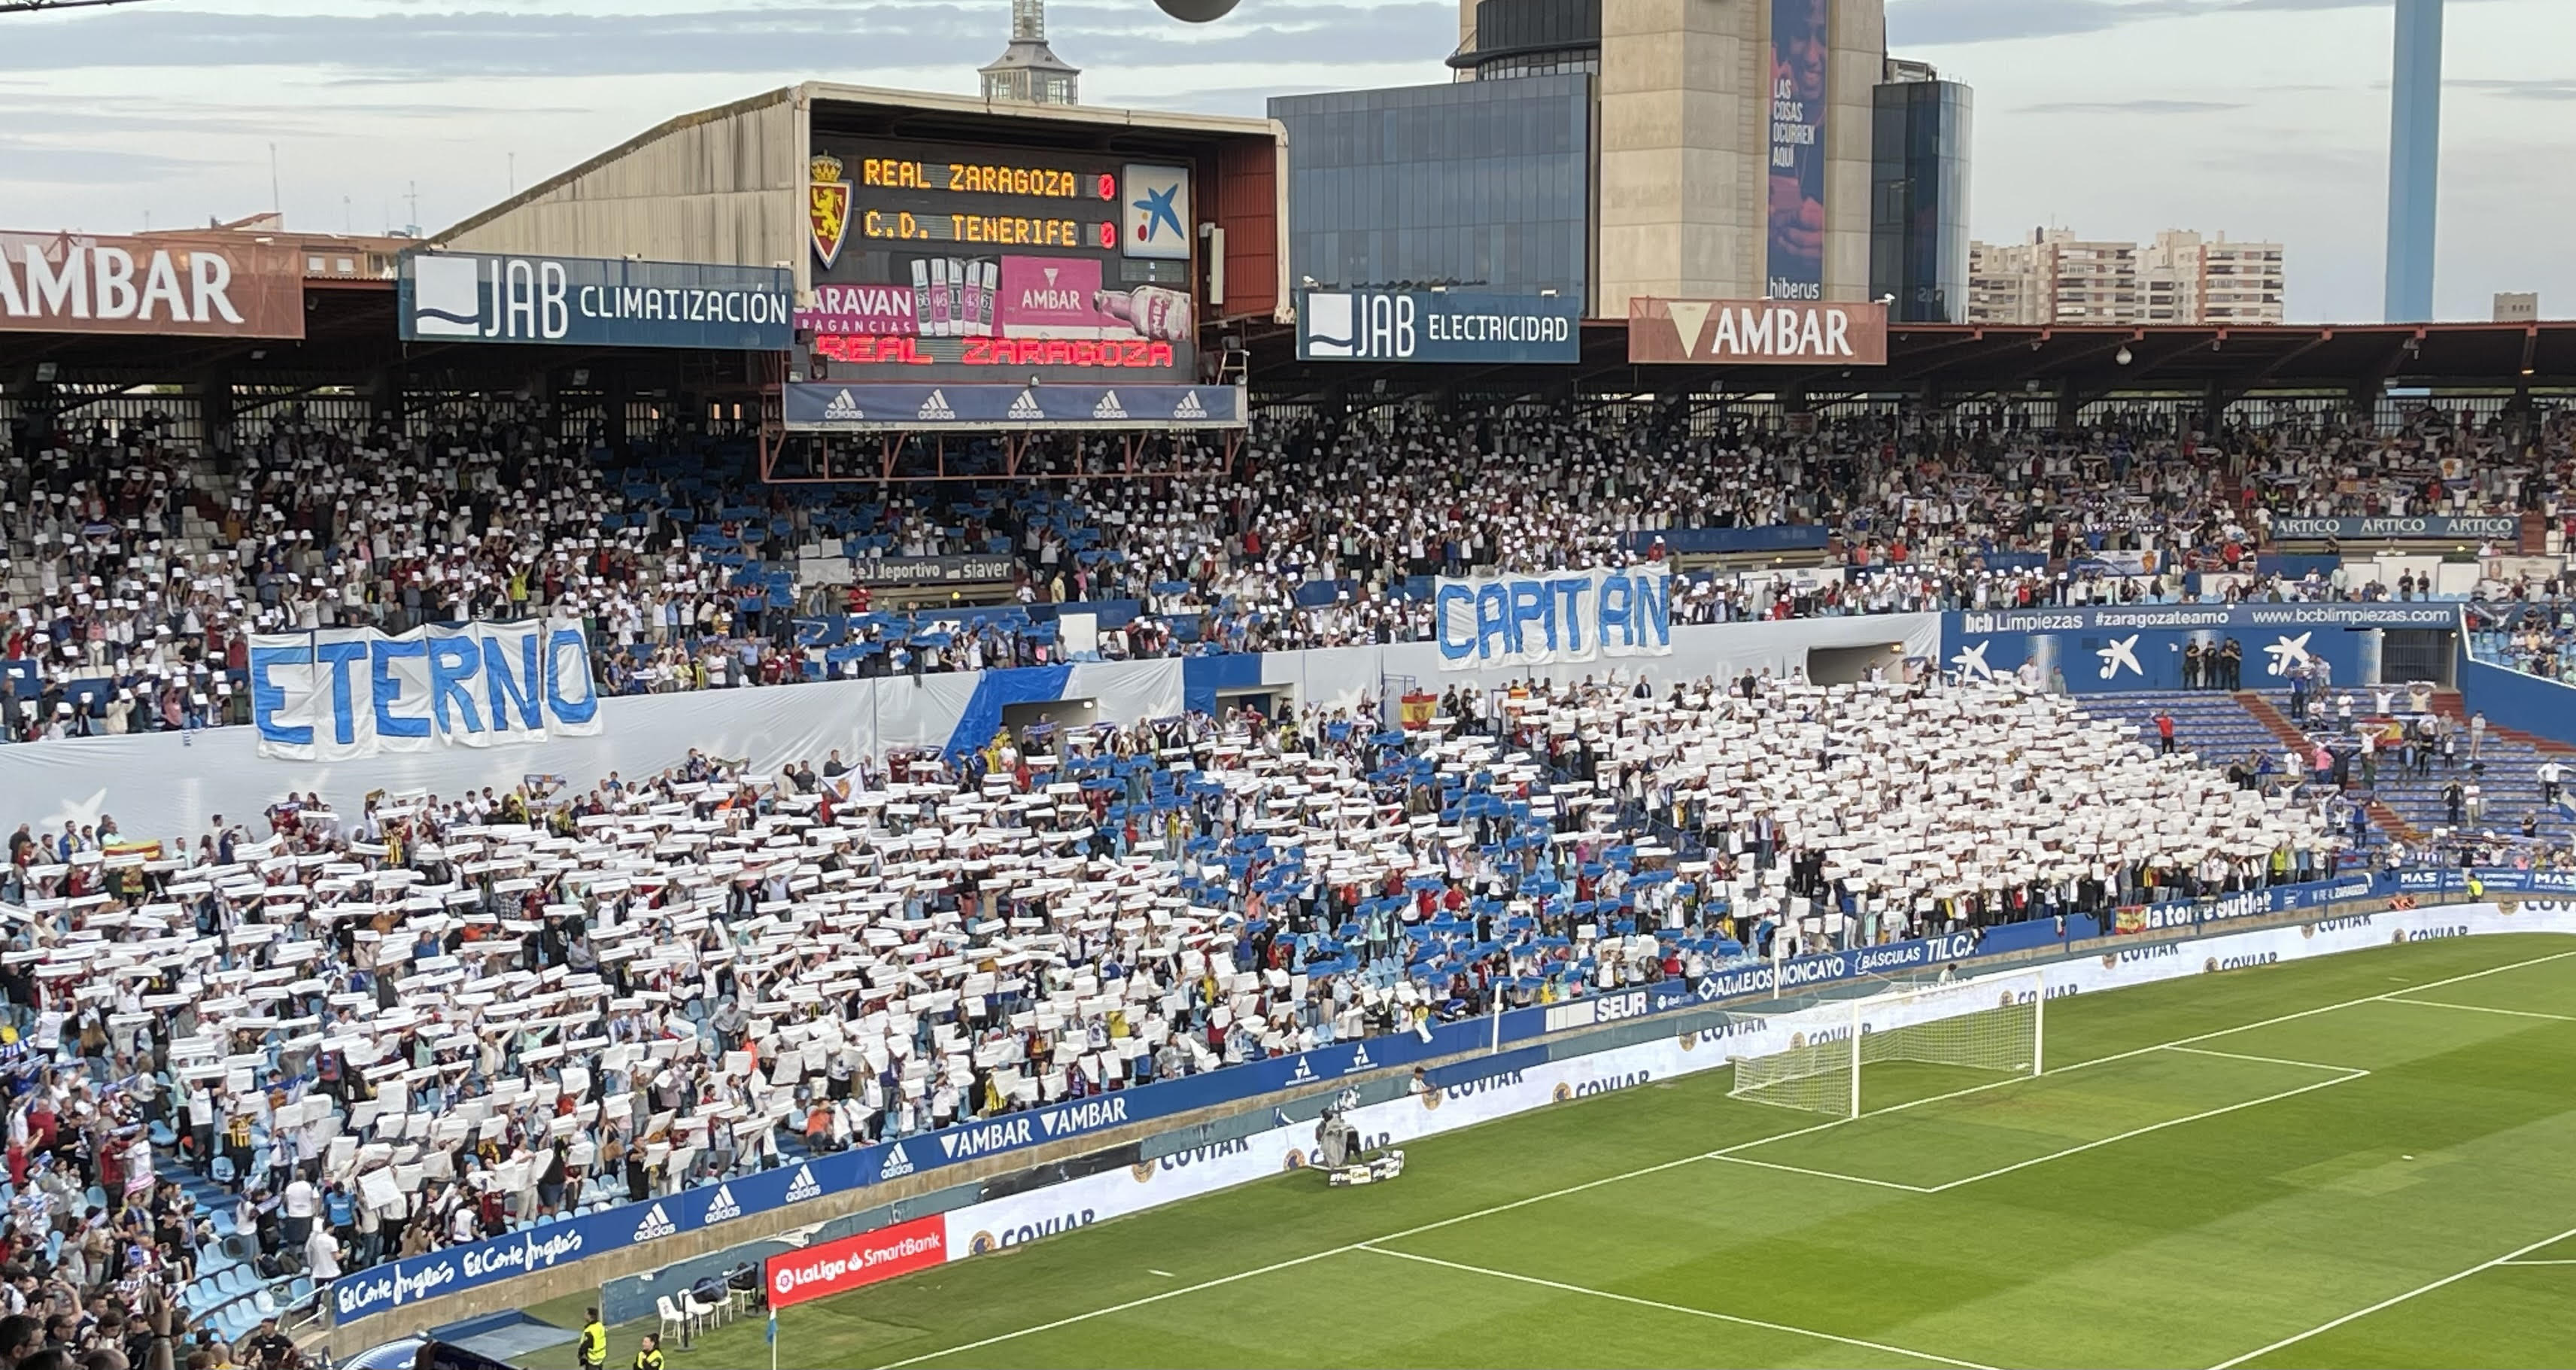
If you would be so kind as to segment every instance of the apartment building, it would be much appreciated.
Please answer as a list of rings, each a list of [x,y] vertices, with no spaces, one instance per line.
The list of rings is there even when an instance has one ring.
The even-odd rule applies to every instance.
[[[2210,239],[2189,230],[2167,230],[2147,244],[2078,239],[2067,229],[2041,229],[2021,243],[1970,245],[1969,321],[2016,324],[2277,324],[2284,320],[2283,249],[2279,243],[2234,242],[2222,234]]]

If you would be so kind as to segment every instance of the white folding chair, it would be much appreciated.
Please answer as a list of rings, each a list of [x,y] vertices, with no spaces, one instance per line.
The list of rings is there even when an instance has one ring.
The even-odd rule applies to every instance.
[[[657,1297],[657,1310],[660,1321],[660,1338],[666,1341],[676,1337],[686,1342],[690,1328],[690,1318],[675,1305],[671,1296],[665,1293]]]

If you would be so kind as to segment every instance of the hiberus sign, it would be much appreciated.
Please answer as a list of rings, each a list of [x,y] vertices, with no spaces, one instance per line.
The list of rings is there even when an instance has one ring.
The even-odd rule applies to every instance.
[[[596,736],[602,728],[584,631],[571,621],[429,626],[394,637],[364,628],[253,636],[247,665],[258,754],[288,760],[336,761],[388,752],[418,752],[447,746],[484,747],[545,741],[551,736]]]
[[[1559,297],[1435,291],[1304,291],[1298,309],[1298,355],[1300,360],[1447,363],[1573,363],[1579,360],[1581,311],[1578,301]]]
[[[1603,657],[1664,656],[1672,654],[1668,573],[1660,569],[1638,568],[1626,571],[1603,570],[1439,580],[1434,606],[1443,670],[1590,662]]]
[[[402,258],[399,282],[400,337],[408,341],[451,341],[783,351],[793,342],[793,275],[784,269],[681,263],[460,253],[417,253]]]

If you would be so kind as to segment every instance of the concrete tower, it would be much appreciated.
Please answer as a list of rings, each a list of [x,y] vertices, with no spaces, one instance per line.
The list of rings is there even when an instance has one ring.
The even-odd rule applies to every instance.
[[[2420,322],[2432,319],[2440,124],[2443,0],[2396,0],[2385,278],[2384,317],[2387,322]]]

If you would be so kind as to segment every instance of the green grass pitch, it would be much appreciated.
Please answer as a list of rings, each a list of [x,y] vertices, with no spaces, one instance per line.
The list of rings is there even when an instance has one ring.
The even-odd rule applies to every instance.
[[[2046,1074],[1942,1100],[1976,1076],[1901,1063],[1864,1072],[1864,1117],[1847,1123],[1728,1098],[1725,1069],[1571,1103],[1409,1145],[1408,1171],[1393,1185],[1328,1190],[1316,1173],[1290,1174],[784,1312],[778,1351],[781,1366],[1191,1366],[2526,1367],[2576,1364],[2576,952],[2564,937],[2510,936],[2426,942],[2049,1002]],[[769,1363],[759,1320],[711,1331],[674,1366],[745,1367]],[[617,1329],[611,1364],[625,1364],[646,1325]],[[531,1358],[538,1370],[572,1365],[567,1345]]]

